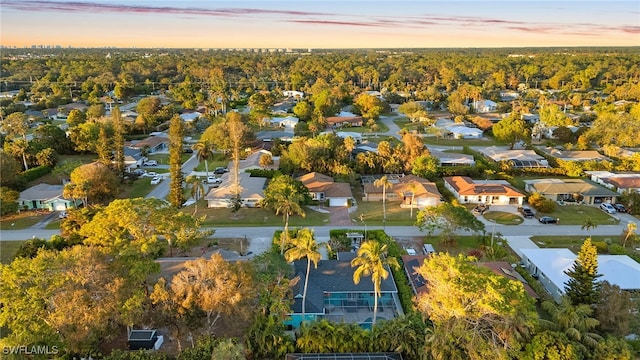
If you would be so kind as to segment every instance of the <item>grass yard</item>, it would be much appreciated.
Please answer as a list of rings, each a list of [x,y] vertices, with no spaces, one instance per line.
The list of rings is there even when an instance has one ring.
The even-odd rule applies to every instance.
[[[10,264],[15,254],[21,245],[25,241],[0,241],[0,264]]]
[[[159,165],[168,165],[169,161],[168,163],[169,154],[163,153],[158,153],[154,154],[149,154],[148,158],[151,160],[155,160],[157,161]],[[182,161],[185,162],[194,154],[184,153],[182,155]]]
[[[579,251],[585,239],[589,237],[588,233],[585,229],[584,235],[568,236],[532,236],[530,239],[539,246],[543,248],[568,248],[577,254]],[[617,236],[613,235],[614,236],[591,236],[593,242],[606,242],[611,241],[611,243],[620,244],[621,235]]]
[[[196,215],[197,217],[205,216],[205,220],[203,226],[271,226],[284,226],[283,216],[276,216],[274,211],[260,208],[243,208],[234,214],[229,209],[207,208],[205,199],[197,202],[198,208]],[[289,227],[295,227],[325,225],[329,223],[329,214],[321,213],[308,208],[304,208],[306,215],[304,218],[299,216],[291,216],[289,220]],[[183,208],[183,212],[193,214],[196,204]]]
[[[616,224],[618,220],[601,211],[599,208],[585,205],[567,205],[565,206],[556,206],[555,211],[549,214],[536,213],[536,217],[547,215],[561,219],[560,220],[560,224],[567,225],[583,225],[585,221],[589,216],[596,225],[611,225]]]
[[[383,226],[383,204],[381,200],[379,201],[373,201],[369,202],[363,201],[358,201],[358,210],[352,213],[351,212],[351,217],[355,222],[360,223],[360,216],[363,215],[364,220],[367,225],[372,225]],[[411,213],[411,210],[407,208],[400,208],[400,201],[391,201],[387,200],[386,205],[386,212],[387,218],[386,225],[393,226],[410,226],[414,225],[416,216],[418,209],[413,209],[413,217],[410,217]]]
[[[34,225],[44,218],[45,216],[49,215],[49,212],[23,211],[21,211],[20,214],[16,214],[10,215],[5,216],[0,219],[0,230],[19,230],[28,228]]]
[[[447,247],[445,244],[442,244],[442,239],[438,236],[425,236],[424,242],[427,243],[433,244],[434,248],[437,252],[447,252],[452,255],[465,254],[469,251],[473,249],[478,249],[482,244],[482,236],[456,236],[456,245]]]
[[[517,225],[523,223],[524,219],[518,215],[511,213],[507,212],[495,211],[489,211],[483,214],[484,218],[490,221],[493,220],[497,223],[503,225]]]
[[[121,199],[133,198],[144,197],[151,191],[154,186],[150,184],[151,178],[147,177],[141,177],[129,184],[122,185],[121,190],[117,197]],[[167,179],[162,181],[168,181]]]

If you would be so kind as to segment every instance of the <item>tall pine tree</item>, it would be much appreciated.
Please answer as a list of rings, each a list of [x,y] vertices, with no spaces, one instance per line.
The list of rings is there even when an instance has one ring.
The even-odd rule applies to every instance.
[[[588,305],[595,305],[598,301],[601,284],[597,279],[602,275],[598,273],[598,268],[597,249],[591,242],[591,238],[587,238],[584,242],[572,268],[565,272],[570,278],[565,287],[565,291],[566,295],[574,306],[583,304]]]
[[[118,177],[122,178],[124,175],[125,162],[124,158],[125,126],[121,114],[119,107],[115,107],[111,113],[112,117],[112,122],[113,126],[114,134],[113,140],[114,166],[115,171]]]
[[[184,127],[181,119],[178,115],[174,115],[170,120],[169,133],[169,168],[171,179],[169,197],[169,201],[173,206],[177,208],[181,207],[185,200],[182,186],[183,182],[182,166],[183,138]]]

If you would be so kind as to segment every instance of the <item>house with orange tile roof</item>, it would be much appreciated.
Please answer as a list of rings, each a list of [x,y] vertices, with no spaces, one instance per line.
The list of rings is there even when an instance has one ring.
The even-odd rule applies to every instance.
[[[452,192],[458,201],[462,204],[470,203],[475,204],[515,205],[522,205],[525,197],[525,195],[517,190],[504,180],[474,180],[465,176],[455,176],[453,177],[447,177],[443,178],[445,188]]]

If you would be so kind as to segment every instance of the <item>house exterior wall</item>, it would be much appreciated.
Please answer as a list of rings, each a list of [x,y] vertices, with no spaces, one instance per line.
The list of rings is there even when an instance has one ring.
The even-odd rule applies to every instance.
[[[553,297],[555,301],[559,303],[563,294],[563,289],[559,289],[550,279],[527,258],[526,255],[523,255],[522,262],[527,270],[532,276],[537,277],[540,282],[543,286],[546,291]]]

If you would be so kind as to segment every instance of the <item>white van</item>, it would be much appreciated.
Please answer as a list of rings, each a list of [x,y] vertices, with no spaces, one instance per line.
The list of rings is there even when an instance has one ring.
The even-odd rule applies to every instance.
[[[434,254],[435,252],[435,250],[431,244],[424,244],[423,247],[423,251],[425,255]]]

